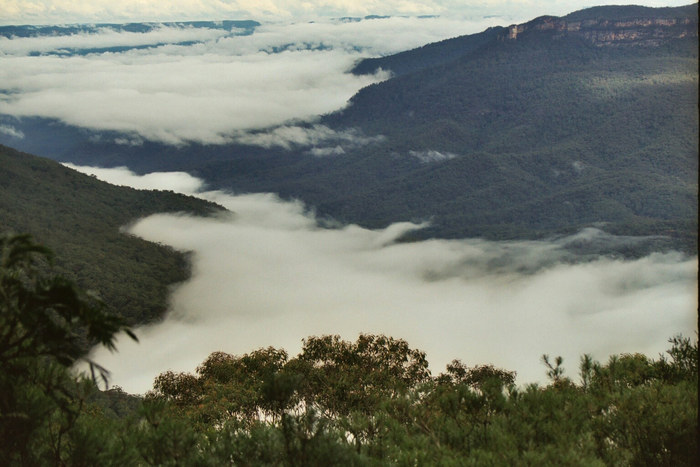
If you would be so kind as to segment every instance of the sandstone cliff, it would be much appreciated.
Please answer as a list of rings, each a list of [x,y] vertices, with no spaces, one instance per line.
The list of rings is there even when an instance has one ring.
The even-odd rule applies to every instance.
[[[635,18],[633,10],[621,10],[629,12],[619,19],[599,18],[594,18],[579,19],[580,15],[573,14],[563,17],[543,16],[523,24],[509,26],[505,37],[509,40],[516,40],[530,33],[541,32],[551,32],[553,38],[568,36],[580,37],[596,46],[658,46],[668,40],[692,37],[698,37],[698,17],[696,9],[687,7],[670,12],[662,12],[656,17],[641,14]]]

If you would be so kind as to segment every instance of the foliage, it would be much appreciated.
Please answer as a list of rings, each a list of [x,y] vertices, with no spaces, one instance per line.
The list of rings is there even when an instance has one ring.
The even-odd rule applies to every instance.
[[[302,377],[302,397],[307,405],[317,405],[324,415],[347,415],[353,412],[371,414],[378,408],[382,401],[402,396],[415,386],[428,380],[430,375],[425,353],[409,348],[407,342],[383,336],[361,334],[355,343],[344,342],[337,336],[312,337],[305,340],[301,354],[291,365]]]
[[[334,336],[309,337],[297,358],[289,359],[284,351],[268,348],[238,357],[215,352],[198,370],[198,376],[182,374],[173,379],[188,382],[178,393],[178,386],[162,384],[173,376],[161,374],[148,401],[167,403],[162,408],[191,421],[189,425],[203,436],[210,455],[248,465],[387,465],[582,464],[591,465],[693,465],[697,460],[697,342],[678,336],[670,340],[673,347],[656,361],[640,354],[614,356],[604,365],[587,356],[582,357],[580,386],[564,376],[563,359],[542,357],[551,385],[515,387],[515,374],[486,364],[470,368],[456,360],[447,366],[445,373],[431,377],[421,352],[409,348],[405,342],[383,336],[361,335],[354,344]],[[219,412],[214,424],[201,423],[202,415]],[[191,398],[191,388],[198,388],[198,397]],[[225,411],[222,401],[230,401]]]
[[[18,464],[33,465],[42,459],[57,465],[63,463],[64,456],[75,447],[71,442],[69,433],[75,428],[83,405],[94,384],[93,380],[75,379],[67,369],[84,356],[84,339],[114,349],[114,335],[122,330],[135,339],[122,318],[106,313],[100,302],[84,294],[71,283],[62,277],[46,274],[43,265],[51,259],[50,251],[32,241],[28,235],[0,236],[0,462],[4,465]],[[90,361],[91,368],[97,368],[105,379],[105,370]]]
[[[13,368],[16,362],[21,362],[28,358],[50,356],[64,366],[70,365],[83,354],[80,330],[84,329],[84,334],[89,342],[95,342],[114,350],[113,335],[124,329],[123,319],[103,312],[101,303],[81,294],[72,283],[61,277],[43,277],[36,269],[37,262],[32,255],[43,255],[43,259],[50,258],[48,250],[36,244],[26,235],[0,237],[0,294],[2,301],[0,312],[0,361],[7,370]],[[135,339],[134,335],[126,329],[127,333]]]

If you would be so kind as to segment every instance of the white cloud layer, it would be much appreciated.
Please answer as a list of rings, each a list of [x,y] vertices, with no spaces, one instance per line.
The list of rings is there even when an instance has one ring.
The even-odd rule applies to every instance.
[[[208,219],[156,214],[131,226],[131,233],[193,253],[193,278],[173,291],[169,314],[163,323],[138,329],[139,345],[120,337],[116,354],[98,350],[93,357],[113,372],[112,382],[134,393],[148,391],[155,376],[165,370],[191,371],[214,350],[240,354],[271,345],[295,354],[301,348],[301,339],[311,335],[336,334],[353,341],[359,333],[382,333],[407,340],[411,346],[426,351],[434,374],[440,373],[447,362],[458,357],[469,365],[489,363],[518,372],[520,383],[543,381],[545,371],[538,358],[544,353],[563,356],[568,376],[576,377],[579,356],[587,352],[602,360],[612,353],[642,352],[655,357],[667,348],[667,339],[678,333],[694,336],[697,301],[697,258],[686,258],[678,254],[655,254],[636,260],[597,259],[579,263],[563,260],[570,257],[563,247],[569,242],[627,241],[590,229],[570,239],[534,242],[491,242],[480,240],[435,240],[400,244],[394,240],[417,225],[401,223],[376,231],[350,225],[339,229],[322,229],[300,203],[282,202],[273,195],[233,196],[218,192],[199,194],[228,207],[234,214]],[[117,184],[133,183],[137,178],[123,170],[99,172],[100,176]],[[170,175],[160,174],[159,188]],[[182,175],[175,174],[175,187]]]
[[[409,151],[409,155],[416,158],[422,162],[427,163],[440,162],[456,158],[457,156],[456,154],[447,152],[443,153],[435,150],[428,150],[426,151]]]
[[[229,35],[228,31],[221,29],[162,26],[146,33],[119,31],[106,27],[97,28],[89,32],[63,35],[23,37],[0,37],[0,53],[6,56],[24,56],[32,54],[67,52],[71,50],[110,48],[119,47],[138,47],[159,44],[175,44],[185,42],[199,42],[214,41],[222,37]]]
[[[0,99],[0,112],[18,117],[35,116],[54,118],[75,126],[136,134],[147,139],[176,144],[186,141],[221,143],[228,141],[234,131],[268,127],[281,124],[294,119],[312,119],[321,114],[342,108],[355,91],[377,79],[373,77],[358,77],[345,73],[352,64],[352,56],[332,51],[323,52],[299,51],[271,55],[260,53],[242,57],[219,55],[177,56],[134,52],[120,56],[74,57],[4,57],[5,66],[0,69],[0,82],[14,93]]]
[[[313,121],[320,115],[343,108],[353,94],[366,85],[389,77],[385,74],[358,77],[348,73],[356,61],[363,57],[392,53],[446,37],[477,31],[496,20],[490,19],[483,23],[468,23],[441,19],[389,18],[370,21],[280,24],[265,24],[249,36],[224,35],[222,30],[201,28],[163,27],[141,34],[103,29],[74,35],[0,39],[0,113],[21,117],[39,116],[56,119],[80,127],[121,132],[135,137],[175,144],[191,141],[216,144],[246,139],[247,131],[278,126],[300,121]],[[70,49],[149,45],[154,46],[120,52],[61,55],[54,54]],[[178,45],[184,41],[196,41],[187,45]],[[259,134],[247,140],[261,140]]]
[[[309,127],[295,126],[282,126],[263,132],[244,132],[234,137],[239,143],[261,146],[267,148],[275,146],[289,148],[293,145],[312,146],[311,153],[318,156],[341,154],[345,152],[340,144],[328,147],[316,147],[323,144],[336,143],[341,143],[347,147],[357,147],[382,141],[386,138],[381,135],[366,136],[356,129],[349,129],[341,131],[336,131],[326,126],[317,124]]]
[[[138,175],[132,172],[126,167],[120,167],[105,169],[106,168],[78,166],[70,163],[63,163],[64,166],[83,173],[94,176],[101,180],[106,180],[113,184],[120,186],[126,186],[138,189],[163,190],[171,190],[179,193],[194,194],[202,190],[205,186],[203,181],[185,172],[158,172],[142,175]]]

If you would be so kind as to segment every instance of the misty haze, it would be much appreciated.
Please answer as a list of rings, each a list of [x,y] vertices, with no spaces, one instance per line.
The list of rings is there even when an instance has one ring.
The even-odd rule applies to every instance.
[[[210,220],[180,215],[155,215],[128,227],[130,233],[192,253],[193,278],[173,290],[169,314],[163,323],[139,330],[140,343],[120,338],[116,354],[102,351],[92,356],[112,371],[113,382],[136,394],[149,390],[155,376],[166,370],[190,371],[210,353],[221,349],[238,354],[270,345],[296,353],[308,335],[339,334],[350,341],[362,332],[399,336],[426,352],[433,371],[438,374],[455,357],[470,365],[486,362],[517,371],[521,383],[545,380],[539,356],[556,351],[573,364],[585,352],[603,360],[608,354],[637,351],[653,355],[664,351],[668,337],[680,332],[691,335],[695,325],[697,259],[677,253],[657,253],[635,260],[592,258],[573,253],[566,247],[645,242],[644,238],[612,237],[595,228],[551,241],[493,242],[482,240],[434,240],[410,243],[396,242],[402,234],[422,226],[408,223],[394,224],[382,230],[369,230],[353,225],[324,229],[302,204],[282,201],[270,194],[232,196],[219,192],[203,192],[198,195],[223,205],[232,212]],[[174,187],[186,192],[202,185],[183,173],[150,174],[140,177],[124,169],[75,168],[110,182],[144,188]]]
[[[192,279],[173,288],[164,322],[140,329],[140,344],[120,340],[116,354],[98,350],[95,358],[113,371],[112,383],[134,392],[145,393],[157,374],[166,370],[190,371],[213,350],[241,353],[270,344],[294,352],[308,335],[337,334],[350,340],[363,331],[401,337],[427,352],[435,374],[455,357],[472,364],[487,362],[517,371],[520,382],[542,381],[545,375],[538,356],[550,352],[563,355],[572,366],[582,352],[603,358],[612,353],[639,351],[653,356],[664,350],[668,338],[679,333],[693,335],[695,324],[697,258],[665,246],[662,236],[616,236],[605,233],[606,222],[584,224],[574,235],[545,235],[539,240],[488,241],[484,239],[401,241],[402,237],[423,238],[443,231],[454,237],[450,221],[429,212],[383,215],[382,203],[417,203],[410,191],[402,202],[402,193],[372,189],[382,198],[369,202],[338,190],[336,200],[332,191],[287,188],[302,172],[280,166],[290,174],[280,183],[259,175],[264,168],[240,167],[260,178],[260,192],[278,184],[287,197],[308,198],[308,203],[283,201],[275,194],[237,195],[205,191],[208,184],[238,193],[253,185],[221,182],[215,172],[226,173],[217,148],[232,145],[234,153],[272,154],[281,161],[302,155],[324,165],[374,152],[376,160],[397,137],[319,118],[338,110],[352,116],[362,101],[348,100],[365,86],[386,81],[397,73],[379,67],[371,73],[349,72],[362,58],[387,56],[438,40],[532,18],[532,13],[515,10],[494,15],[390,16],[379,18],[185,24],[172,22],[131,27],[100,24],[0,36],[2,86],[13,91],[0,98],[0,133],[4,142],[42,151],[43,132],[57,135],[45,151],[54,158],[115,165],[133,164],[141,176],[119,169],[104,169],[67,165],[122,185],[194,194],[226,206],[232,214],[212,219],[168,215],[152,216],[125,227],[124,231],[192,254]],[[455,174],[448,164],[469,160],[462,149],[439,149],[439,140],[430,140],[427,146],[393,150],[388,160],[395,166],[442,167]],[[557,178],[594,173],[593,162],[573,159],[546,168]],[[697,74],[671,71],[637,81],[697,85]],[[581,88],[590,93],[623,92],[627,81],[605,77]],[[346,202],[352,215],[330,228],[324,227],[335,214],[323,207],[328,203]],[[385,216],[383,228],[360,227],[364,208],[367,216]],[[181,172],[164,172],[180,166],[195,166],[195,173],[209,174],[209,182]],[[624,259],[616,251],[645,251],[642,257]],[[184,157],[189,150],[204,162],[200,168]],[[468,214],[472,207],[455,205],[456,214]],[[484,175],[476,173],[469,183],[477,186]],[[77,138],[85,141],[73,147],[61,145]],[[151,146],[161,155],[149,163]],[[320,222],[314,214],[317,207],[324,211]],[[664,248],[651,254],[659,240]]]
[[[502,465],[695,465],[700,456],[697,437],[698,226],[698,9],[680,0],[491,1],[475,5],[447,0],[106,1],[0,0],[0,465]]]

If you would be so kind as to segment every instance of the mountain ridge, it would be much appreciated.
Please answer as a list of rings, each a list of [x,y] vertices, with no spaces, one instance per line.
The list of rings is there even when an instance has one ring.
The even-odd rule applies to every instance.
[[[661,41],[671,38],[697,37],[698,13],[696,4],[679,7],[653,8],[632,6],[603,6],[584,9],[560,17],[547,15],[538,17],[525,23],[491,27],[480,33],[448,39],[385,57],[362,59],[351,71],[356,74],[373,74],[379,69],[390,70],[396,75],[418,70],[408,67],[405,61],[430,61],[430,65],[442,64],[463,56],[492,40],[516,40],[518,35],[533,31],[552,31],[558,33],[560,37],[565,34],[581,37],[598,46],[625,45],[624,39],[628,40],[627,45],[658,46]],[[626,30],[624,34],[598,35],[599,31],[612,28]],[[444,52],[437,57],[427,58],[438,48]],[[639,41],[640,34],[645,40]]]

